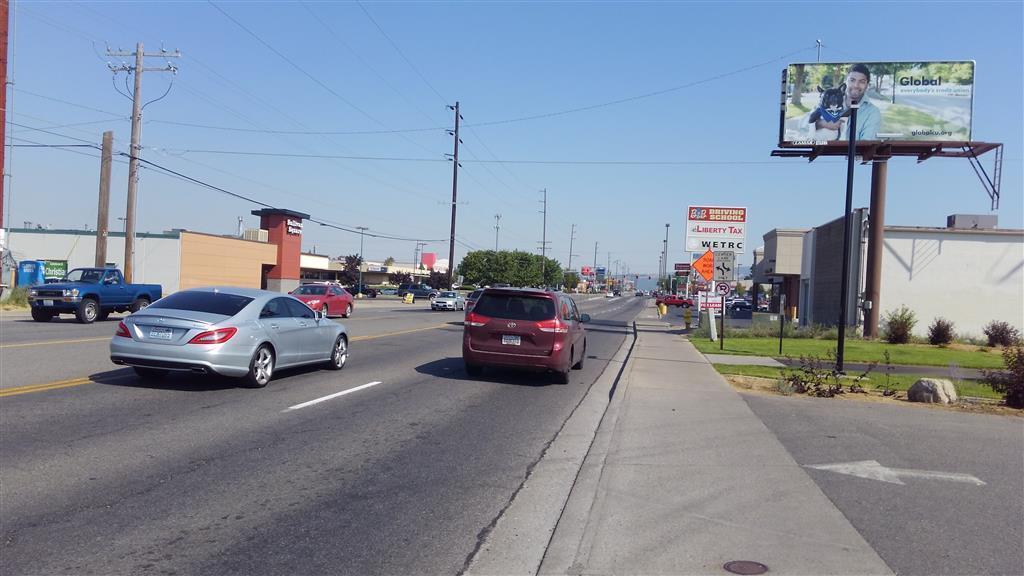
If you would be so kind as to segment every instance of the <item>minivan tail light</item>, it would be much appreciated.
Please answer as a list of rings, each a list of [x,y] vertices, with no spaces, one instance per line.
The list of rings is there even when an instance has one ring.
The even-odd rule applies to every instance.
[[[466,316],[464,324],[467,326],[478,327],[484,326],[488,319],[485,317],[471,312]]]
[[[190,339],[189,344],[220,344],[225,342],[235,335],[237,328],[232,327],[228,327],[215,330],[203,332]]]
[[[550,333],[568,333],[568,326],[562,323],[557,318],[554,319],[543,321],[537,323],[538,329],[543,332]]]
[[[120,337],[124,337],[131,338],[131,335],[124,322],[120,321],[116,331],[115,336]]]

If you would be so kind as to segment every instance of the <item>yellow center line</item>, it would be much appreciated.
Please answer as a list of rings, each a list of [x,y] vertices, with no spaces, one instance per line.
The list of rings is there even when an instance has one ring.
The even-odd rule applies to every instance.
[[[83,378],[75,378],[44,383],[0,389],[0,398],[18,395],[78,386],[96,382],[103,383],[108,381],[132,377],[127,374],[122,376],[107,378],[97,381],[87,377]],[[441,328],[453,325],[446,323],[419,328],[374,335],[352,337],[351,341],[363,341],[419,332]],[[88,340],[72,340],[67,342],[79,342]]]
[[[109,341],[113,335],[108,335],[108,336],[89,338],[58,340],[48,340],[44,341],[9,344],[4,344],[0,345],[0,349],[14,348],[31,347],[61,344],[81,343],[88,342]]]

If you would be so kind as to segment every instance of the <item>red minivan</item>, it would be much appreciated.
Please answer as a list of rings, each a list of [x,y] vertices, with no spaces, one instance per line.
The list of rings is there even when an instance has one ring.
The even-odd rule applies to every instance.
[[[480,376],[484,367],[510,367],[554,372],[559,383],[568,383],[570,370],[582,368],[586,352],[585,331],[582,324],[591,320],[587,314],[580,314],[575,303],[568,295],[539,289],[490,288],[483,291],[473,308],[467,314],[464,325],[463,356],[467,375]]]

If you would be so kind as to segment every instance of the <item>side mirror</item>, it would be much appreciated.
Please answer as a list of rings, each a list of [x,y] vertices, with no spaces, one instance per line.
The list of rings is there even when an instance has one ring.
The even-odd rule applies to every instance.
[[[580,322],[583,323],[589,323],[591,320],[590,314],[581,314],[580,318]]]

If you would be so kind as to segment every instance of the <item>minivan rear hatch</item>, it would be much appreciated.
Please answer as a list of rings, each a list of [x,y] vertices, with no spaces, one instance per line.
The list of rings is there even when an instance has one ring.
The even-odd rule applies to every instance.
[[[470,345],[473,350],[523,355],[545,356],[551,354],[557,333],[553,327],[557,323],[555,302],[549,295],[540,292],[534,293],[519,291],[501,291],[487,290],[480,297],[466,319],[466,330],[470,337]]]

